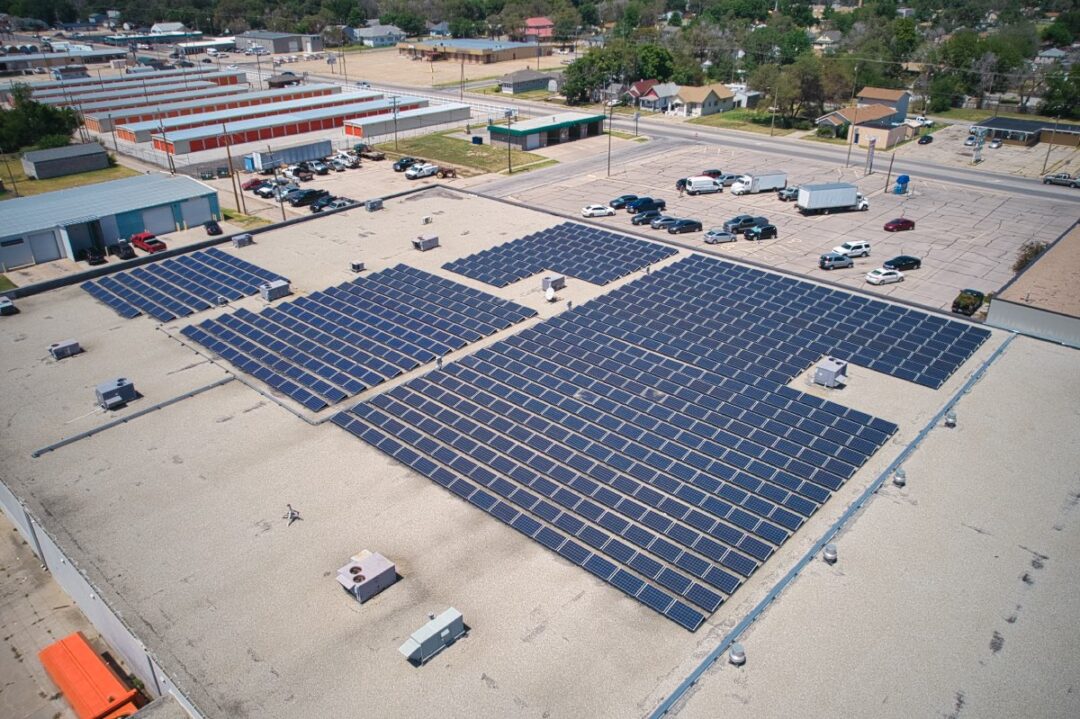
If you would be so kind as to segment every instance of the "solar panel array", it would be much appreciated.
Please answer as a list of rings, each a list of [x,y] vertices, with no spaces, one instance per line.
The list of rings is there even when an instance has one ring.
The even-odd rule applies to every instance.
[[[291,301],[274,305],[257,313],[242,309],[183,329],[181,333],[315,412],[537,314],[534,310],[401,264],[394,267]]]
[[[283,277],[215,248],[153,263],[131,270],[105,276],[95,281],[88,281],[81,284],[82,289],[117,312],[121,317],[132,318],[144,313],[161,322],[165,322],[216,306],[220,296],[232,301],[258,293],[260,285]]]
[[[567,222],[445,264],[443,268],[497,287],[502,287],[545,270],[549,270],[600,285],[604,285],[677,253],[676,249],[605,230],[575,223]]]

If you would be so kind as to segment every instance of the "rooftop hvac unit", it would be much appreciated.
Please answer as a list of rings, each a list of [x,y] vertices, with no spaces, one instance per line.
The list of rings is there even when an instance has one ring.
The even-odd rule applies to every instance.
[[[350,594],[362,604],[396,582],[396,566],[380,554],[364,550],[351,558],[350,562],[337,571],[337,582]]]
[[[242,248],[251,245],[254,241],[252,235],[247,233],[234,235],[231,239],[233,247],[238,248]]]
[[[409,639],[399,647],[399,652],[415,665],[420,665],[424,664],[444,649],[452,644],[466,632],[461,612],[451,607],[435,618],[433,615],[430,621],[411,635]]]
[[[104,409],[110,410],[119,408],[136,399],[138,395],[131,380],[121,377],[96,385],[96,396],[98,404]]]
[[[81,347],[77,340],[70,339],[51,344],[48,349],[53,359],[58,360],[73,356],[82,352]]]
[[[372,212],[383,209],[383,201],[381,198],[377,198],[366,201],[365,208],[368,212]]]
[[[414,248],[420,251],[425,251],[439,247],[439,238],[435,235],[422,235],[412,241]]]
[[[350,268],[353,273],[358,273],[363,272],[366,268],[364,262],[350,262]]]
[[[284,279],[279,279],[260,285],[260,293],[263,300],[268,301],[276,300],[291,294],[289,281]]]
[[[817,384],[827,387],[832,388],[843,386],[847,384],[847,373],[848,363],[835,358],[826,356],[816,367],[813,381]]]
[[[422,220],[422,224],[426,225],[431,224],[432,220],[432,218],[429,214],[428,216],[423,216]]]
[[[542,290],[545,291],[550,288],[557,291],[565,288],[565,276],[560,274],[544,276],[542,280]]]
[[[0,297],[0,315],[5,316],[13,315],[19,313],[14,303],[8,297]]]

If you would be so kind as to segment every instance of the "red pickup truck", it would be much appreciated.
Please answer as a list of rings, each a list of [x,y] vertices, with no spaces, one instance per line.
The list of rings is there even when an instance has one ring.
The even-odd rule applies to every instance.
[[[157,238],[153,233],[147,232],[142,232],[131,235],[130,243],[137,248],[151,254],[166,251],[167,247],[165,243]]]

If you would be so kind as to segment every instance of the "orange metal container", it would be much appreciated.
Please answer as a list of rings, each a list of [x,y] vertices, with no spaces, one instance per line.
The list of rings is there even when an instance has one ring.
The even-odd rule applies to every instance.
[[[41,650],[38,656],[47,673],[61,691],[80,719],[117,719],[134,714],[135,708],[131,703],[137,692],[127,687],[94,650],[81,632],[77,632]]]

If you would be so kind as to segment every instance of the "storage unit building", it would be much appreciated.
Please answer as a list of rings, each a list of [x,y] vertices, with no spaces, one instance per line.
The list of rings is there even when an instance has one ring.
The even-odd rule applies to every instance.
[[[27,85],[35,93],[42,93],[47,90],[91,86],[103,89],[113,86],[117,83],[126,82],[136,79],[148,81],[166,78],[181,78],[187,76],[205,75],[218,72],[217,68],[209,67],[201,68],[183,68],[134,74],[111,75],[111,76],[77,78],[29,84],[14,80],[0,84],[0,100],[6,101],[9,97],[11,88],[17,84]]]
[[[145,83],[135,81],[129,85],[125,83],[103,90],[95,88],[86,88],[79,92],[49,92],[41,96],[34,95],[33,100],[46,104],[68,106],[80,106],[85,103],[112,100],[121,100],[139,96],[148,97],[181,91],[219,86],[247,86],[246,75],[240,71],[201,76],[188,80],[163,80]]]
[[[248,92],[248,87],[243,85],[223,86],[209,85],[211,86],[147,97],[135,96],[104,101],[100,100],[80,102],[78,108],[84,115],[96,113],[124,110],[134,108],[150,107],[158,104],[206,99],[207,100],[217,100],[230,96]]]
[[[238,122],[229,127],[227,138],[221,131],[220,127],[203,127],[179,131],[166,137],[156,134],[151,137],[154,148],[173,154],[183,154],[245,143],[262,141],[305,133],[342,127],[346,120],[363,117],[393,113],[393,104],[391,100],[382,99],[338,107],[292,113]],[[402,97],[395,100],[398,113],[427,106],[428,100],[418,98]]]
[[[161,235],[222,217],[216,190],[192,178],[180,175],[148,174],[5,201],[0,217],[0,269],[7,270],[62,258],[79,259],[93,246],[103,251],[106,245],[146,230]]]
[[[182,117],[154,119],[135,123],[127,123],[116,127],[116,134],[119,139],[129,142],[150,142],[152,134],[171,134],[177,131],[193,128],[212,126],[220,129],[241,121],[303,111],[351,105],[381,99],[380,93],[357,92],[298,99],[260,105],[187,115]]]
[[[403,111],[399,109],[396,121],[396,128],[398,132],[436,126],[448,123],[459,123],[469,120],[471,116],[471,107],[465,104],[450,103],[435,106]],[[393,113],[346,121],[344,129],[346,136],[369,139],[392,134],[395,129],[395,120]]]
[[[24,174],[28,177],[36,179],[45,179],[101,169],[108,167],[108,153],[98,142],[91,142],[24,153],[21,159]]]
[[[107,63],[113,60],[126,58],[127,54],[126,50],[76,50],[60,53],[14,53],[0,56],[0,75],[23,74],[30,72],[37,68],[47,68],[75,64]]]
[[[215,82],[215,78],[220,74],[216,72],[200,72],[167,77],[146,77],[137,73],[120,76],[112,82],[95,83],[71,86],[32,88],[32,99],[43,103],[49,99],[62,97],[79,98],[86,95],[114,90],[126,90],[145,87],[171,86],[175,89],[184,89],[191,81],[214,82],[219,85],[236,83]]]
[[[234,40],[238,50],[244,50],[260,47],[272,53],[320,52],[324,49],[322,37],[318,35],[259,31],[251,31],[235,36]]]
[[[219,99],[208,98],[136,107],[117,110],[111,107],[99,110],[89,111],[84,108],[84,125],[93,132],[108,132],[118,126],[166,118],[170,118],[307,98],[323,97],[340,93],[341,85],[315,84],[292,88],[242,93],[223,96]]]
[[[492,142],[498,141],[507,142],[524,150],[530,150],[551,145],[603,134],[605,115],[587,115],[576,113],[561,113],[555,115],[533,119],[505,126],[499,125],[489,125],[488,130]]]

